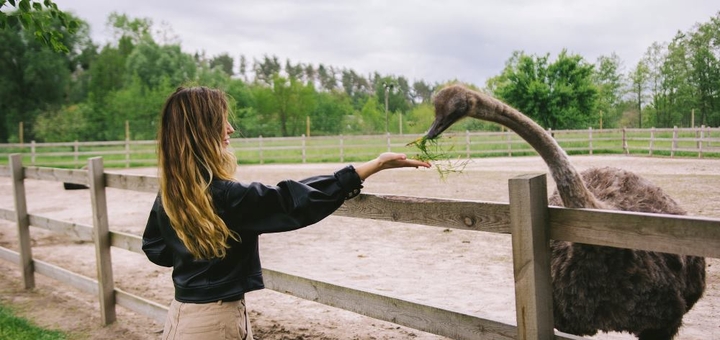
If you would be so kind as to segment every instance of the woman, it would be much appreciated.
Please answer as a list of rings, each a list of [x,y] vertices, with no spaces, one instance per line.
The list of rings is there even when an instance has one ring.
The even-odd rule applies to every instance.
[[[173,267],[172,276],[176,295],[170,306],[163,333],[163,339],[253,339],[244,299],[244,293],[264,288],[258,249],[258,234],[295,230],[316,223],[334,212],[346,200],[358,195],[364,180],[373,174],[384,169],[408,167],[430,167],[427,162],[407,159],[404,154],[384,153],[373,160],[355,167],[349,165],[331,175],[317,176],[300,181],[286,180],[273,187],[259,183],[243,184],[235,181],[236,159],[227,148],[234,129],[228,122],[228,101],[223,91],[202,87],[178,88],[167,100],[162,111],[158,146],[160,192],[152,208],[143,236],[143,249],[149,260],[160,266]]]

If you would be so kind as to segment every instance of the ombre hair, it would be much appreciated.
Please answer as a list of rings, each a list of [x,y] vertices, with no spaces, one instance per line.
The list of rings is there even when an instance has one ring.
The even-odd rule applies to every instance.
[[[228,122],[229,109],[227,97],[222,91],[203,87],[181,87],[168,97],[163,107],[158,139],[159,177],[161,201],[173,227],[179,238],[196,259],[224,258],[231,238],[240,242],[239,235],[229,229],[215,211],[210,190],[210,184],[213,179],[233,180],[237,164],[235,156],[223,146]]]

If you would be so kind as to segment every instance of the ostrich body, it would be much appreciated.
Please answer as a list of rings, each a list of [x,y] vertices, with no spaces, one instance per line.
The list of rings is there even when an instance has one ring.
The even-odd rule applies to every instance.
[[[628,332],[643,340],[656,339],[672,339],[677,333],[684,315],[702,295],[705,287],[705,260],[701,257],[599,246],[552,240],[551,245],[551,268],[555,329],[577,335],[593,335],[600,331]],[[630,172],[621,169],[608,167],[588,169],[581,174],[572,166],[566,153],[548,133],[532,120],[513,108],[487,95],[456,85],[444,89],[437,93],[434,100],[436,118],[425,137],[433,139],[464,116],[498,123],[516,132],[536,150],[548,166],[557,187],[548,204],[575,208],[615,210],[682,215],[687,214],[674,200],[652,183]]]

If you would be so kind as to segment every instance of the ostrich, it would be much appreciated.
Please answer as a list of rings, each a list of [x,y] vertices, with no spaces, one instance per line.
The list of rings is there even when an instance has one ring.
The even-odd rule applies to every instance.
[[[672,339],[678,332],[683,317],[702,295],[705,287],[705,258],[583,244],[552,240],[551,245],[551,271],[553,291],[555,329],[580,336],[613,331],[630,333],[641,339]],[[588,169],[581,174],[574,168],[564,150],[540,126],[518,111],[490,96],[454,84],[438,92],[434,99],[436,118],[426,135],[427,139],[433,139],[464,116],[499,123],[516,132],[536,150],[548,166],[557,187],[548,204],[573,208],[617,210],[682,215],[687,214],[674,200],[652,183],[628,171],[608,167]]]

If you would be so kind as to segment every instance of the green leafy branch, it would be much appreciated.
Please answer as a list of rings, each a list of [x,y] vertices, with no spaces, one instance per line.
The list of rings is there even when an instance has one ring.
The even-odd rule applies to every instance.
[[[17,9],[16,11],[10,13],[0,12],[0,30],[21,27],[25,29],[32,30],[36,39],[57,52],[70,53],[66,45],[62,42],[63,33],[51,26],[53,21],[58,20],[61,27],[65,28],[69,33],[73,33],[78,29],[79,25],[76,20],[71,19],[69,15],[59,9],[57,5],[51,0],[38,1],[24,0],[0,0],[0,10],[8,5]]]

